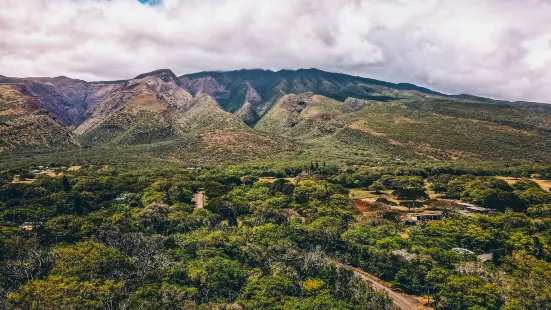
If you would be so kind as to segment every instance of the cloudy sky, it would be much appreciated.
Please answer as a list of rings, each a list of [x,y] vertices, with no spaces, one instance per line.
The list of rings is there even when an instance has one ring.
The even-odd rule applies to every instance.
[[[551,4],[551,0],[273,0],[165,0],[155,5],[133,0],[1,0],[0,19],[0,74],[8,76],[66,76],[91,80],[123,79],[159,68],[171,68],[177,75],[205,70],[227,70],[245,68],[263,68],[276,70],[284,68],[316,68],[397,82],[409,82],[448,93],[467,93],[504,99],[551,102]]]

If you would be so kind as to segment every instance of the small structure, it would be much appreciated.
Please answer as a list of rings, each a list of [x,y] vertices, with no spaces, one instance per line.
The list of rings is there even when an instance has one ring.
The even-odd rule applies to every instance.
[[[435,221],[439,221],[443,219],[444,217],[442,211],[422,211],[424,212],[412,213],[408,214],[404,221],[404,224],[409,226],[416,225],[421,222],[422,223],[427,223]]]
[[[453,248],[451,249],[461,254],[471,254],[469,255],[475,254],[475,253],[467,249],[463,248]]]
[[[34,227],[35,224],[30,222],[25,222],[20,226],[18,226],[24,230],[28,231],[32,231]]]
[[[477,256],[478,261],[482,262],[482,263],[490,261],[494,260],[493,259],[493,254],[491,253],[487,253],[489,254],[482,254]]]
[[[417,213],[413,213],[411,217],[412,221],[422,221],[420,220],[431,221],[440,220],[444,217],[441,211],[423,211],[425,212]]]
[[[482,214],[486,215],[498,210],[488,208],[480,207],[472,204],[464,203],[460,203],[460,204],[463,208],[463,210],[473,213]]]

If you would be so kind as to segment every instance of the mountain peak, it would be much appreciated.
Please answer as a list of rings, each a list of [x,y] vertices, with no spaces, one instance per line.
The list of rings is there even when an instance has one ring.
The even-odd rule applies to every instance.
[[[171,80],[175,82],[180,86],[180,82],[178,78],[173,72],[172,70],[168,69],[160,69],[158,70],[157,70],[146,73],[141,74],[135,77],[134,79],[142,79],[149,76],[158,77],[162,80],[167,82]]]

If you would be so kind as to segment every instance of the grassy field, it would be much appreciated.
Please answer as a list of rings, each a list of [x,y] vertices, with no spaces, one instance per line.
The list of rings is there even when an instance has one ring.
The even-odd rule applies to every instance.
[[[272,177],[267,177],[263,178],[259,178],[259,182],[272,183],[279,179],[278,178]],[[295,178],[283,178],[288,181],[292,184],[296,184],[296,182]]]
[[[380,196],[375,194],[370,191],[365,190],[361,189],[349,189],[350,191],[350,195],[349,193],[350,198],[355,199],[360,199],[377,198]]]
[[[532,178],[529,179],[534,182],[535,182],[542,187],[542,189],[546,190],[547,191],[551,191],[551,180],[543,180]],[[501,176],[497,176],[498,179],[501,179],[506,181],[511,185],[517,182],[518,180],[518,178],[507,177]]]

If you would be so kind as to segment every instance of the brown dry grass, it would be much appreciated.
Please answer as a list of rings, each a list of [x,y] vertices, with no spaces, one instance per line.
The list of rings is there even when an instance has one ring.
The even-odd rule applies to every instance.
[[[355,122],[350,125],[351,130],[352,129],[359,130],[370,135],[375,136],[382,137],[386,136],[386,134],[378,132],[368,127],[365,123],[366,122]]]
[[[420,302],[416,305],[419,310],[434,310],[434,308],[429,306],[428,307],[429,300],[427,297],[415,296],[414,297],[415,299],[419,301]]]
[[[409,124],[414,123],[416,122],[412,120],[403,116],[394,116],[393,119],[393,123],[398,124]]]
[[[142,94],[131,99],[125,106],[125,111],[133,115],[137,114],[141,111],[147,112],[160,113],[166,110],[166,106],[161,102],[157,98],[156,94]]]
[[[10,85],[4,85],[0,84],[0,116],[5,116],[22,115],[26,114],[26,105],[31,99],[31,97],[23,95],[19,90],[15,89]]]
[[[323,95],[319,95],[315,94],[317,95],[312,95],[309,99],[309,103],[312,104],[321,103],[322,101],[323,100],[327,98],[328,97],[321,96]]]
[[[32,179],[27,179],[21,180],[20,178],[16,177],[15,177],[13,181],[12,182],[12,183],[17,184],[30,184],[34,182],[36,180]]]
[[[547,191],[551,191],[551,180],[539,180],[541,179],[530,178],[529,180],[536,182],[541,187],[545,190]],[[497,176],[496,178],[504,180],[511,185],[517,182],[519,180],[516,178],[500,176]]]
[[[507,132],[520,134],[530,136],[537,136],[534,133],[505,126],[493,125],[486,126],[491,130],[503,132]]]
[[[168,162],[175,163],[179,163],[183,161],[175,156],[169,156],[167,159]]]
[[[56,174],[55,171],[51,170],[52,169],[49,169],[42,171],[38,174],[45,175],[49,176],[51,177],[55,177],[63,175],[61,174],[63,173]]]
[[[231,131],[217,130],[217,131],[204,134],[202,136],[204,142],[209,149],[221,151],[221,150],[225,151],[232,150],[243,147],[250,143],[253,139],[256,140],[261,140],[258,142],[269,144],[271,141],[271,139],[262,136],[247,132],[237,131]]]
[[[274,183],[279,178],[267,177],[265,178],[259,178],[258,182],[270,183]],[[288,181],[292,184],[296,184],[296,182],[295,178],[283,178]]]
[[[16,109],[12,109],[1,111],[0,112],[0,116],[5,116],[22,115],[26,113],[25,109],[21,108],[14,108]]]

